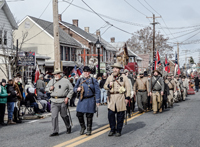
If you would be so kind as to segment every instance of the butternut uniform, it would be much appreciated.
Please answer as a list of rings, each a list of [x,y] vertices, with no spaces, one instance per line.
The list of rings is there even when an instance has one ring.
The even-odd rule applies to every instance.
[[[137,103],[139,111],[143,111],[147,109],[147,101],[148,103],[147,97],[149,90],[148,78],[146,77],[142,77],[144,78],[140,78],[136,80],[134,87],[134,91],[137,92]]]
[[[176,90],[174,94],[174,101],[176,101],[177,102],[179,97],[181,96],[180,85],[179,81],[178,80],[174,78],[175,84],[176,86]]]
[[[184,90],[183,94],[183,98],[184,102],[185,100],[187,93],[188,88],[189,90],[189,85],[186,79],[184,78],[186,80],[183,80],[183,85],[182,83],[183,87],[183,92]]]
[[[165,82],[168,86],[169,88],[168,102],[168,107],[174,106],[173,105],[174,101],[173,97],[174,93],[175,90],[176,92],[176,85],[174,80],[170,78],[171,79],[166,79]]]
[[[126,107],[125,99],[130,99],[131,92],[129,80],[126,76],[122,74],[118,74],[118,76],[114,77],[113,75],[109,76],[104,85],[104,89],[107,90],[109,90],[110,96],[108,100],[107,99],[108,105],[108,117],[110,125],[111,131],[112,132],[122,133],[121,132],[123,126],[124,118]],[[119,90],[122,85],[126,90],[125,93],[120,93]],[[115,129],[116,125],[116,122],[115,113],[117,113],[117,129]],[[112,83],[113,81],[113,85],[109,85],[111,81]]]
[[[163,78],[159,76],[153,76],[150,81],[149,86],[150,84],[149,89],[150,92],[152,88],[152,92],[153,106],[153,110],[155,114],[158,110],[162,110],[162,103],[163,99],[161,95],[161,92],[164,92],[164,85]]]

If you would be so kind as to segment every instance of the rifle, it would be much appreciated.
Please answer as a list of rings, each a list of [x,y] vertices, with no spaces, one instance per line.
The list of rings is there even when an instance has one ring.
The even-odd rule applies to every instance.
[[[68,102],[66,105],[68,113],[69,113],[69,117],[71,125],[73,126],[72,120],[70,112],[68,105]]]
[[[96,115],[98,118],[98,106],[96,106]]]
[[[127,125],[127,109],[125,112],[125,125]]]

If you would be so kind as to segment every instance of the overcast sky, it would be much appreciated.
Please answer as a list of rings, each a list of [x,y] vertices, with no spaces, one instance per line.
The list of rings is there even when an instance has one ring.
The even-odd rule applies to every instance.
[[[195,28],[188,28],[191,26],[200,25],[200,13],[199,9],[200,5],[200,0],[145,0],[126,0],[130,4],[135,8],[133,8],[129,5],[123,0],[84,0],[88,5],[98,13],[103,14],[118,20],[126,21],[133,24],[140,24],[140,26],[132,25],[119,22],[106,18],[104,18],[107,22],[128,32],[133,33],[140,29],[144,26],[149,26],[152,19],[147,20],[146,16],[151,17],[153,12],[157,16],[161,15],[163,19],[159,18],[156,20],[161,24],[156,26],[157,30],[160,30],[165,36],[170,38],[169,42],[181,42],[191,37],[193,37],[189,40],[194,40],[199,39],[200,35],[200,26]],[[32,16],[46,20],[51,21],[53,20],[52,7],[52,0],[23,0],[25,1],[11,2],[7,2],[12,12],[19,22],[24,18],[24,17],[28,15]],[[72,19],[79,19],[79,27],[84,29],[84,27],[90,27],[90,32],[93,33],[103,26],[107,27],[100,29],[102,34],[110,25],[106,26],[104,21],[95,14],[86,11],[69,4],[70,3],[63,2],[59,0],[59,13],[62,13],[67,6],[68,8],[62,15],[62,19],[67,22],[72,23]],[[110,27],[103,35],[102,37],[109,42],[111,37],[115,37],[116,41],[126,41],[132,36],[113,27]],[[200,49],[199,44],[191,44],[189,45],[184,45],[180,46],[180,62],[185,62],[185,54],[183,50],[188,49],[192,51],[186,55],[194,56],[195,62],[198,62],[198,57]],[[75,0],[71,3],[88,9],[89,9],[81,0]],[[173,40],[172,38],[185,34],[188,34]],[[50,4],[42,16],[41,15],[49,3]],[[185,27],[184,29],[171,29],[173,28],[179,28],[181,27]],[[170,29],[166,29],[166,25],[170,28]],[[65,0],[70,2],[73,0]],[[163,27],[163,30],[158,28]],[[15,0],[8,0],[11,1],[17,1]],[[181,33],[175,33],[177,32],[183,32]],[[176,46],[173,48],[176,49]],[[195,31],[191,33],[191,31]],[[137,10],[133,9],[136,8]],[[139,10],[140,12],[136,11]]]

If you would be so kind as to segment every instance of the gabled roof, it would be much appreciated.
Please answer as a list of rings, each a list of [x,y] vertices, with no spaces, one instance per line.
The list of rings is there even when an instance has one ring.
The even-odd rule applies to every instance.
[[[105,49],[109,51],[113,51],[117,52],[118,50],[109,43],[102,38],[100,38],[100,41],[102,45],[103,45]],[[90,34],[97,40],[98,39],[97,35],[93,34]]]
[[[15,30],[19,27],[18,26],[11,11],[10,10],[10,9],[6,1],[2,0],[4,1],[0,1],[0,9],[2,9],[5,13],[11,25],[13,30]]]
[[[137,60],[144,60],[132,51],[133,50],[128,49],[128,52],[129,56],[136,56],[137,58]]]
[[[66,27],[71,29],[71,31],[75,32],[75,33],[84,38],[87,40],[88,40],[88,42],[96,43],[96,39],[90,34],[86,32],[80,28],[75,26],[75,25],[62,21],[59,22]]]
[[[125,44],[125,42],[113,42],[115,43],[110,43],[113,47],[114,45],[114,49],[115,47],[118,52],[117,55],[121,54],[124,50],[122,50]],[[136,56],[137,58],[137,60],[142,60],[142,58],[140,57],[132,51],[127,47],[128,54],[131,58],[131,56]]]
[[[60,28],[59,29],[59,35],[60,35],[59,37],[60,43],[74,46],[79,47],[81,48],[83,46],[64,31]],[[54,33],[53,28],[53,23],[45,20],[40,19],[30,16],[28,16],[28,17],[41,27],[43,29],[50,35],[53,37],[54,36],[53,33]]]

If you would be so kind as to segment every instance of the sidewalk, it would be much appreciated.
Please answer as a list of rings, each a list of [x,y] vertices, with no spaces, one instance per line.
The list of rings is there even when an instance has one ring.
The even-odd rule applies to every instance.
[[[24,120],[28,120],[43,119],[51,116],[51,113],[47,112],[43,113],[40,115],[36,115],[28,114],[28,111],[26,111],[26,114],[21,118]],[[8,120],[8,116],[7,107],[6,105],[5,118],[4,116],[4,121],[7,121]],[[76,107],[69,107],[70,112],[73,111],[77,110],[76,109]]]

